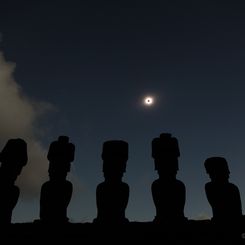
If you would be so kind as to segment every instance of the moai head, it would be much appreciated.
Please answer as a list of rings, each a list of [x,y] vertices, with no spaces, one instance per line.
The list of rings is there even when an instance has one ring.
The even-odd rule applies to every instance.
[[[128,159],[128,143],[124,141],[120,140],[110,140],[112,141],[108,141],[104,142],[103,147],[102,153],[104,177],[107,179],[121,179],[123,175],[123,174],[126,170],[126,163]]]
[[[176,138],[171,136],[171,134],[167,133],[162,133],[159,138],[154,138],[152,141],[152,156],[154,159],[155,164],[155,168],[158,172],[160,177],[163,176],[171,176],[175,177],[179,168],[178,167],[178,158],[180,155],[179,149],[178,142]]]
[[[216,182],[221,182],[219,183],[227,182],[229,178],[230,171],[229,170],[228,164],[225,158],[221,157],[211,157],[207,159],[206,159],[204,163],[205,168],[207,173],[209,174],[211,181]]]
[[[22,169],[27,163],[28,159],[27,150],[27,145],[25,141],[22,139],[18,138],[16,139],[12,139],[8,140],[8,141],[0,154],[1,169],[2,175],[1,177],[6,181],[10,183],[14,184],[15,181],[20,174]]]
[[[50,179],[55,180],[63,180],[65,179],[67,174],[70,170],[70,166],[72,161],[74,160],[75,148],[74,144],[70,143],[69,142],[69,137],[65,136],[59,136],[58,140],[51,143],[47,157],[49,161],[49,173]]]

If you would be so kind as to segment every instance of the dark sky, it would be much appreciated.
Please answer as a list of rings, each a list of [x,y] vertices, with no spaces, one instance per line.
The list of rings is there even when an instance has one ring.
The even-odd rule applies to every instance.
[[[76,146],[76,158],[73,164],[72,174],[76,176],[82,188],[70,203],[68,216],[76,221],[90,221],[96,216],[95,193],[96,185],[103,180],[101,154],[102,142],[111,139],[123,139],[129,142],[129,157],[127,171],[124,176],[124,181],[128,183],[131,189],[127,215],[130,220],[153,220],[155,212],[150,190],[152,181],[157,178],[151,156],[151,140],[163,132],[169,132],[179,139],[180,154],[178,178],[185,183],[187,192],[185,215],[190,218],[198,218],[211,215],[211,210],[205,196],[204,185],[209,180],[203,165],[204,160],[211,156],[224,156],[229,164],[231,173],[230,180],[239,187],[243,205],[245,205],[245,160],[244,151],[245,99],[244,95],[245,87],[245,3],[241,1],[137,1],[59,1],[9,1],[1,2],[0,15],[1,50],[6,60],[16,63],[14,78],[22,90],[24,95],[33,100],[50,103],[55,109],[45,115],[35,123],[42,132],[38,137],[47,150],[50,142],[65,133]],[[19,221],[38,219],[38,196],[33,200],[21,200],[14,213],[14,220]],[[142,98],[150,93],[156,100],[154,106],[146,108],[142,103]]]

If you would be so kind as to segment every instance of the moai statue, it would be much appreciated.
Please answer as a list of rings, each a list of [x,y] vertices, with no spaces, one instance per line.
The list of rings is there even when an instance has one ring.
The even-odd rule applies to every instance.
[[[27,150],[27,146],[26,142],[22,139],[16,138],[18,139],[10,139],[4,147],[0,155],[0,160],[1,164],[0,171],[0,224],[6,224],[11,223],[12,212],[16,205],[17,204],[20,192],[19,188],[14,184],[17,178],[20,174],[22,170],[23,166],[27,164],[28,159]]]
[[[104,182],[100,183],[97,187],[96,193],[97,211],[97,218],[94,219],[94,223],[113,224],[120,224],[128,222],[128,220],[125,216],[125,210],[127,206],[129,197],[129,187],[127,183],[122,182],[123,175],[126,170],[126,165],[128,158],[128,143],[124,141],[118,140],[113,140],[104,142],[102,155],[103,163]]]
[[[40,204],[40,220],[45,223],[65,223],[69,221],[67,217],[67,208],[70,202],[72,194],[73,188],[73,184],[65,178],[70,170],[71,162],[74,160],[75,148],[74,144],[70,143],[68,136],[60,136],[57,141],[51,143],[47,157],[49,161],[49,178],[50,180],[43,184],[41,189]]]
[[[177,171],[179,170],[178,163],[178,158],[180,155],[178,143],[177,139],[171,136],[171,134],[166,133],[162,133],[159,138],[154,138],[152,142],[152,156],[154,160],[155,165],[155,169],[158,172],[159,178],[152,183],[152,193],[153,199],[156,209],[156,215],[154,221],[155,223],[166,224],[172,224],[181,223],[187,220],[184,215],[185,195],[186,197],[185,185],[181,181],[176,179]]]
[[[212,208],[213,216],[212,221],[219,224],[223,225],[228,223],[232,225],[241,221],[242,217],[242,208],[239,190],[237,186],[229,182],[229,175],[230,173],[226,159],[222,157],[212,157],[205,160],[204,165],[207,172],[211,180],[210,182],[206,183],[205,188],[206,195],[209,202]]]

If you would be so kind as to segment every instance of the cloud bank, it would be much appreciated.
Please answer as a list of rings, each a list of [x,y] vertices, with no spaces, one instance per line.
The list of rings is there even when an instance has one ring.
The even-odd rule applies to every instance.
[[[15,68],[15,63],[7,62],[3,54],[0,51],[0,151],[3,147],[9,138],[22,138],[28,143],[28,163],[23,169],[21,174],[18,178],[16,184],[21,188],[22,198],[31,198],[39,196],[41,185],[47,179],[48,162],[46,157],[47,153],[47,149],[44,148],[37,136],[39,129],[35,126],[37,120],[43,112],[47,111],[51,106],[47,103],[38,103],[30,99],[25,95],[24,95],[22,90],[15,80],[13,75]]]

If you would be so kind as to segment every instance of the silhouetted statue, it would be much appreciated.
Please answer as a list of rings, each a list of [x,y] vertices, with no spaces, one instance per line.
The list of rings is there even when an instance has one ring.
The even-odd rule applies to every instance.
[[[20,192],[19,188],[15,185],[15,181],[20,174],[22,169],[27,163],[28,159],[27,152],[27,146],[26,142],[22,139],[10,139],[4,147],[0,155],[0,160],[1,164],[0,171],[0,224],[4,224],[11,223],[12,212],[18,201],[19,196]]]
[[[159,178],[152,183],[152,193],[153,199],[156,209],[156,214],[154,222],[163,224],[180,223],[186,220],[184,215],[185,195],[186,195],[185,186],[182,182],[176,179],[177,171],[179,170],[178,163],[178,158],[180,155],[178,143],[177,139],[171,136],[171,134],[166,133],[162,133],[159,138],[154,138],[152,142],[152,156],[154,159],[155,165],[155,169],[158,172]]]
[[[75,146],[71,143],[69,143],[69,138],[66,136],[60,136],[57,141],[51,143],[47,157],[49,161],[49,176],[50,180],[43,184],[41,189],[40,206],[40,218],[42,222],[49,223],[63,223],[68,222],[67,213],[67,208],[70,202],[73,190],[73,186],[71,182],[66,180],[67,173],[70,171],[70,167],[71,163],[74,159],[75,150]]]
[[[118,140],[108,141],[104,142],[103,147],[102,157],[103,161],[103,168],[104,176],[105,180],[97,186],[96,194],[97,210],[97,218],[93,219],[95,223],[116,224],[120,224],[128,222],[128,220],[125,216],[125,210],[127,206],[129,197],[129,185],[123,182],[122,181],[123,174],[126,170],[126,163],[128,159],[128,143],[124,141]]]
[[[237,186],[229,182],[229,175],[230,173],[226,159],[222,157],[212,157],[207,159],[206,159],[204,163],[207,174],[208,173],[211,180],[210,182],[206,183],[205,188],[207,198],[212,208],[213,216],[212,221],[216,223],[223,224],[240,222],[242,217],[242,208],[239,190]]]

